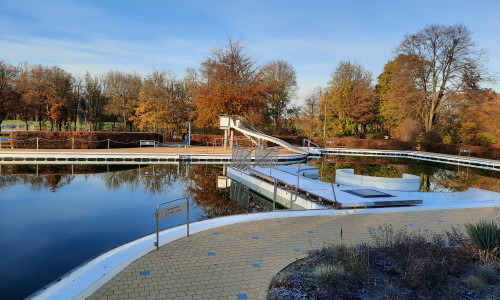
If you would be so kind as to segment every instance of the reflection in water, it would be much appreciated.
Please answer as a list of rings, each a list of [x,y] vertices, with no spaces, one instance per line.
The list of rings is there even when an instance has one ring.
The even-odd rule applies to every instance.
[[[223,175],[223,166],[192,165],[188,177],[190,181],[186,190],[187,194],[197,206],[203,210],[203,218],[209,219],[222,216],[254,212],[265,211],[269,209],[264,204],[250,195],[243,201],[244,195],[238,199],[232,199],[230,189],[235,188],[234,181],[231,182],[231,186],[229,190],[227,189],[217,188],[216,181],[218,175]]]
[[[334,160],[331,156],[325,156],[320,159],[310,161],[309,164],[320,169],[320,179],[328,182],[330,176],[335,179],[335,170],[346,168],[354,169],[355,174],[383,177],[401,178],[403,173],[413,174],[420,177],[420,192],[446,192],[463,191],[471,187],[479,188],[492,191],[500,192],[500,172],[480,169],[469,168],[431,162],[411,160],[412,159],[394,158],[360,157],[356,156],[335,156]]]
[[[134,169],[117,172],[112,172],[101,174],[107,188],[111,190],[115,190],[125,186],[133,191],[140,187],[148,191],[151,195],[160,194],[171,188],[173,183],[179,180],[183,180],[185,178],[178,173],[179,166],[175,165],[150,165],[141,167],[140,165],[138,169]],[[182,168],[188,168],[189,166],[183,164]]]

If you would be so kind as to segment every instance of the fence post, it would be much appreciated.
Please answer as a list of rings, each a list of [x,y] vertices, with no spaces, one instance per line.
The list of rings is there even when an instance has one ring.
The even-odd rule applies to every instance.
[[[110,139],[107,139],[108,153],[110,149]]]
[[[39,137],[37,137],[36,139],[37,143],[36,141],[37,148],[37,152],[39,149]]]
[[[189,198],[185,198],[187,199],[187,235],[189,238]]]
[[[72,151],[74,151],[74,138],[72,138]]]
[[[274,186],[273,201],[273,212],[275,209],[276,204],[277,190],[277,180],[278,179],[274,178]]]

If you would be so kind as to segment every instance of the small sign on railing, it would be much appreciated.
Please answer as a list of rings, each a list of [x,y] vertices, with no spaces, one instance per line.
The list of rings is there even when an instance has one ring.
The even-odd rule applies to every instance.
[[[187,235],[189,238],[189,198],[185,197],[177,199],[158,204],[156,208],[156,212],[154,215],[156,219],[156,240],[155,244],[157,251],[159,248],[159,220],[185,212],[187,213]],[[177,201],[183,200],[187,200],[172,206],[168,206],[160,209],[160,205],[161,206]]]
[[[463,155],[461,154],[463,153],[468,154],[469,157],[470,155],[470,149],[468,148],[460,148],[459,152],[459,156]]]

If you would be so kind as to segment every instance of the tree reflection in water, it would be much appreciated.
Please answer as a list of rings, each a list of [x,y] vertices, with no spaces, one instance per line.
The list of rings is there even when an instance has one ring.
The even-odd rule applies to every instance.
[[[222,216],[247,213],[252,212],[266,211],[269,209],[267,205],[256,199],[250,195],[249,197],[248,206],[241,205],[234,199],[230,199],[230,190],[217,188],[216,184],[217,176],[223,174],[223,166],[192,165],[188,177],[190,183],[187,189],[187,194],[193,201],[199,207],[203,210],[204,217],[208,219]]]
[[[320,169],[320,179],[324,181],[329,181],[330,176],[335,180],[335,170],[346,168],[354,169],[354,174],[382,177],[400,178],[405,173],[416,175],[420,177],[420,192],[464,191],[471,187],[479,188],[492,191],[500,192],[500,172],[494,171],[461,167],[450,165],[431,162],[413,160],[409,159],[393,158],[360,157],[356,156],[334,156],[334,162],[325,161],[328,159],[332,161],[332,157],[323,156],[322,159],[310,161],[309,164]]]
[[[102,173],[98,176],[104,181],[107,189],[116,190],[125,187],[133,191],[143,188],[152,195],[164,193],[173,187],[177,181],[183,182],[187,187],[183,194],[192,198],[197,205],[202,208],[207,218],[243,213],[268,210],[269,203],[265,204],[260,197],[250,195],[250,200],[247,205],[240,205],[230,197],[229,189],[218,189],[216,185],[217,175],[223,174],[223,167],[219,165],[203,165],[175,164],[173,165],[2,165],[0,171],[0,190],[19,184],[30,185],[31,190],[36,191],[43,189],[48,189],[55,192],[75,179],[75,174],[83,174],[86,181],[91,174]],[[425,192],[452,191],[461,191],[473,187],[500,192],[500,172],[477,169],[406,159],[399,159],[363,157],[335,156],[335,162],[324,161],[333,157],[323,157],[318,160],[313,160],[308,163],[320,169],[320,179],[328,182],[330,176],[334,179],[336,170],[343,168],[353,168],[356,174],[385,177],[401,177],[403,173],[416,175],[421,177],[420,191]]]

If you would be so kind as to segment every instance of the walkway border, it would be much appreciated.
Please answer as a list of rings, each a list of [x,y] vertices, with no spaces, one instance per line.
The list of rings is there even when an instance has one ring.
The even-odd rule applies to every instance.
[[[214,164],[212,163],[229,164],[231,161],[231,154],[222,154],[198,153],[194,154],[184,153],[179,154],[175,153],[127,153],[85,152],[27,152],[11,151],[9,152],[0,152],[0,163],[19,164],[101,164],[136,164],[140,163],[157,164],[197,163],[204,164],[202,163]],[[308,155],[290,154],[283,154],[278,156],[278,161],[284,163],[291,163],[304,161]]]

